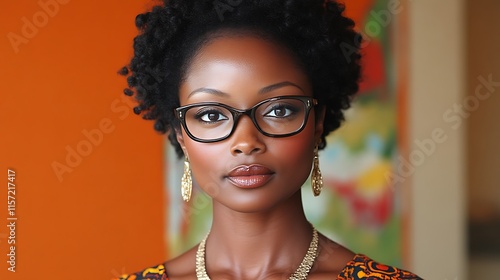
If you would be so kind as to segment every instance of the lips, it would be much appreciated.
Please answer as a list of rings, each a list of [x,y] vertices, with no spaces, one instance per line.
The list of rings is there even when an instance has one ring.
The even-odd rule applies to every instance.
[[[262,186],[268,182],[273,176],[274,172],[268,168],[264,166],[260,165],[242,165],[236,167],[230,171],[226,177],[231,183],[238,187],[243,188],[257,188]]]

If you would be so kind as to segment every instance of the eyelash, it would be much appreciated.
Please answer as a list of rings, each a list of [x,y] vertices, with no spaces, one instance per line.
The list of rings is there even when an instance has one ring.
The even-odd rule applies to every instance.
[[[220,111],[213,108],[206,108],[204,109],[200,109],[194,116],[194,118],[200,122],[207,123],[214,123],[217,121],[208,121],[202,120],[202,117],[207,115],[208,114],[212,113],[217,114],[220,116],[224,116],[227,120],[227,117]],[[220,121],[219,119],[218,121]]]
[[[290,116],[291,115],[299,110],[298,109],[290,105],[286,104],[275,104],[268,110],[267,111],[264,115],[266,115],[273,111],[277,109],[281,109],[290,110],[291,112]]]

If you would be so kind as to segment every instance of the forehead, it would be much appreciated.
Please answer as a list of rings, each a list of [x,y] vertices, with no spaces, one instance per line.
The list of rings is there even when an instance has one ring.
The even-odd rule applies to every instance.
[[[306,75],[295,58],[289,50],[282,46],[255,36],[222,36],[211,40],[201,48],[191,61],[180,89],[181,103],[184,95],[199,88],[213,88],[230,94],[241,93],[252,94],[269,85],[284,82],[290,82],[298,85],[304,90],[304,94],[310,95],[310,85]]]

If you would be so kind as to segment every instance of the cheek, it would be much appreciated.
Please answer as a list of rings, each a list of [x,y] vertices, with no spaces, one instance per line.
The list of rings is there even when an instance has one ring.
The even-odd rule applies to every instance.
[[[275,144],[268,148],[272,153],[279,161],[288,166],[295,166],[297,167],[312,164],[313,150],[314,146],[314,142],[311,137],[301,137],[298,135],[289,138],[278,139]]]
[[[284,170],[291,174],[296,173],[300,173],[300,177],[305,175],[308,176],[312,166],[313,152],[315,146],[314,131],[314,123],[309,123],[301,133],[290,137],[282,138],[275,138],[268,144],[268,151],[271,152],[274,158],[278,159],[282,166],[288,170]]]
[[[193,178],[200,187],[209,195],[215,197],[218,191],[217,183],[220,179],[221,170],[224,170],[224,161],[222,160],[222,155],[227,154],[227,147],[224,147],[215,143],[200,143],[190,139],[185,142],[185,147],[189,154],[189,160],[191,164],[191,169]]]

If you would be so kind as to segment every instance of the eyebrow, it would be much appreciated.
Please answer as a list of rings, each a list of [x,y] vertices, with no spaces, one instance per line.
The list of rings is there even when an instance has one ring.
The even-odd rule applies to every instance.
[[[188,98],[197,93],[203,92],[213,94],[219,96],[228,96],[229,94],[222,91],[210,88],[208,88],[202,87],[204,88],[199,88],[191,92],[188,96]]]
[[[304,92],[304,90],[299,86],[295,84],[288,81],[283,81],[285,82],[282,82],[270,85],[263,88],[258,91],[259,94],[264,94],[275,90],[286,86],[292,86],[297,88]],[[199,88],[191,92],[188,96],[188,98],[197,93],[202,92],[203,92],[216,95],[225,97],[229,96],[229,94],[225,92],[216,89],[208,88],[202,87],[204,88]]]
[[[267,86],[259,90],[258,94],[264,94],[280,88],[287,86],[292,86],[297,88],[304,92],[304,90],[299,86],[295,84],[288,81],[283,81],[285,82],[282,82]]]

